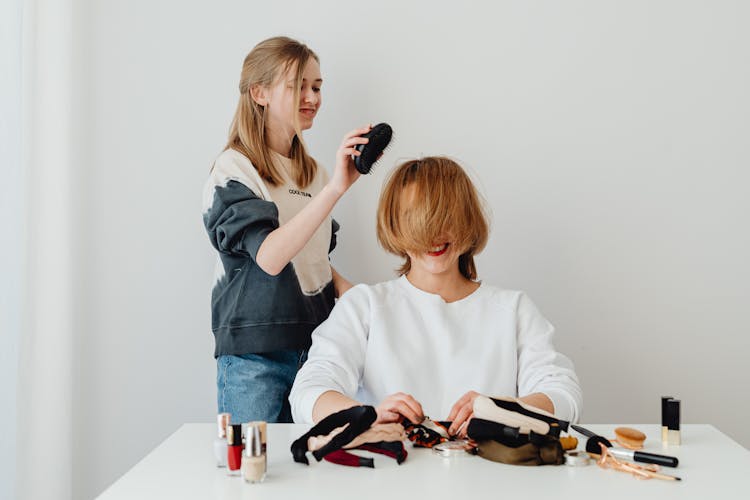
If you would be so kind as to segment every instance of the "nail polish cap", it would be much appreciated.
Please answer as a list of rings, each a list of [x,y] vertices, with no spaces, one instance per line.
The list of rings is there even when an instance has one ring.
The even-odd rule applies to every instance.
[[[244,454],[249,457],[260,456],[262,455],[262,445],[260,429],[259,425],[248,425],[246,429],[246,441]]]
[[[227,426],[227,438],[228,446],[238,446],[242,445],[242,431],[241,424],[235,424]]]
[[[262,442],[265,443],[267,438],[267,422],[263,421],[251,421],[242,424],[243,428],[243,436],[247,436],[248,431],[246,430],[250,426],[257,425],[259,428]]]
[[[227,434],[227,427],[230,423],[231,415],[230,413],[221,413],[217,415],[217,424],[218,438],[222,439],[226,438]]]

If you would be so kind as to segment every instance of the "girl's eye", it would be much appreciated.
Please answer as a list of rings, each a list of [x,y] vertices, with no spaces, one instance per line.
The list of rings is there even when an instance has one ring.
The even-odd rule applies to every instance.
[[[321,88],[319,87],[313,87],[312,90],[317,93],[321,91]]]

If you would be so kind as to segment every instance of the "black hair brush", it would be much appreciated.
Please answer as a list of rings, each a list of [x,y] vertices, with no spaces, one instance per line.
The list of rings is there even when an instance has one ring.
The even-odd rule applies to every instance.
[[[393,132],[391,126],[386,123],[379,123],[373,127],[370,131],[361,136],[369,139],[369,143],[356,145],[355,149],[360,152],[360,156],[354,156],[354,161],[356,169],[362,174],[366,174],[370,173],[373,164],[377,162],[392,139]]]

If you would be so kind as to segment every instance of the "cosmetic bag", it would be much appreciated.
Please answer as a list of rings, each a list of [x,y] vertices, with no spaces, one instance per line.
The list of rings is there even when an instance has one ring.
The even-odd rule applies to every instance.
[[[558,419],[548,413],[524,404],[516,399],[479,396],[474,401],[474,414],[467,427],[467,436],[477,444],[476,453],[484,459],[512,465],[559,465],[564,463],[564,451],[559,438],[560,432],[568,429],[569,422]]]

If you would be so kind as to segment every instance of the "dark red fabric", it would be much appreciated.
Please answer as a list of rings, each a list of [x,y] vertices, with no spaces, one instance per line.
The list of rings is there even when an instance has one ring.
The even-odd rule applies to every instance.
[[[395,459],[399,465],[405,460],[408,454],[401,441],[396,442],[389,442],[367,443],[353,449],[363,450],[385,455]],[[362,457],[352,453],[348,450],[340,449],[325,455],[324,459],[329,462],[341,465],[356,467],[367,467],[374,468],[374,461],[372,458]]]
[[[399,465],[407,458],[408,454],[402,442],[389,442],[369,443],[359,446],[358,449],[369,451],[385,455],[395,459]]]
[[[338,449],[328,454],[323,457],[326,461],[337,464],[354,467],[365,467],[374,468],[374,460],[371,458],[362,457],[348,452],[342,449]]]

